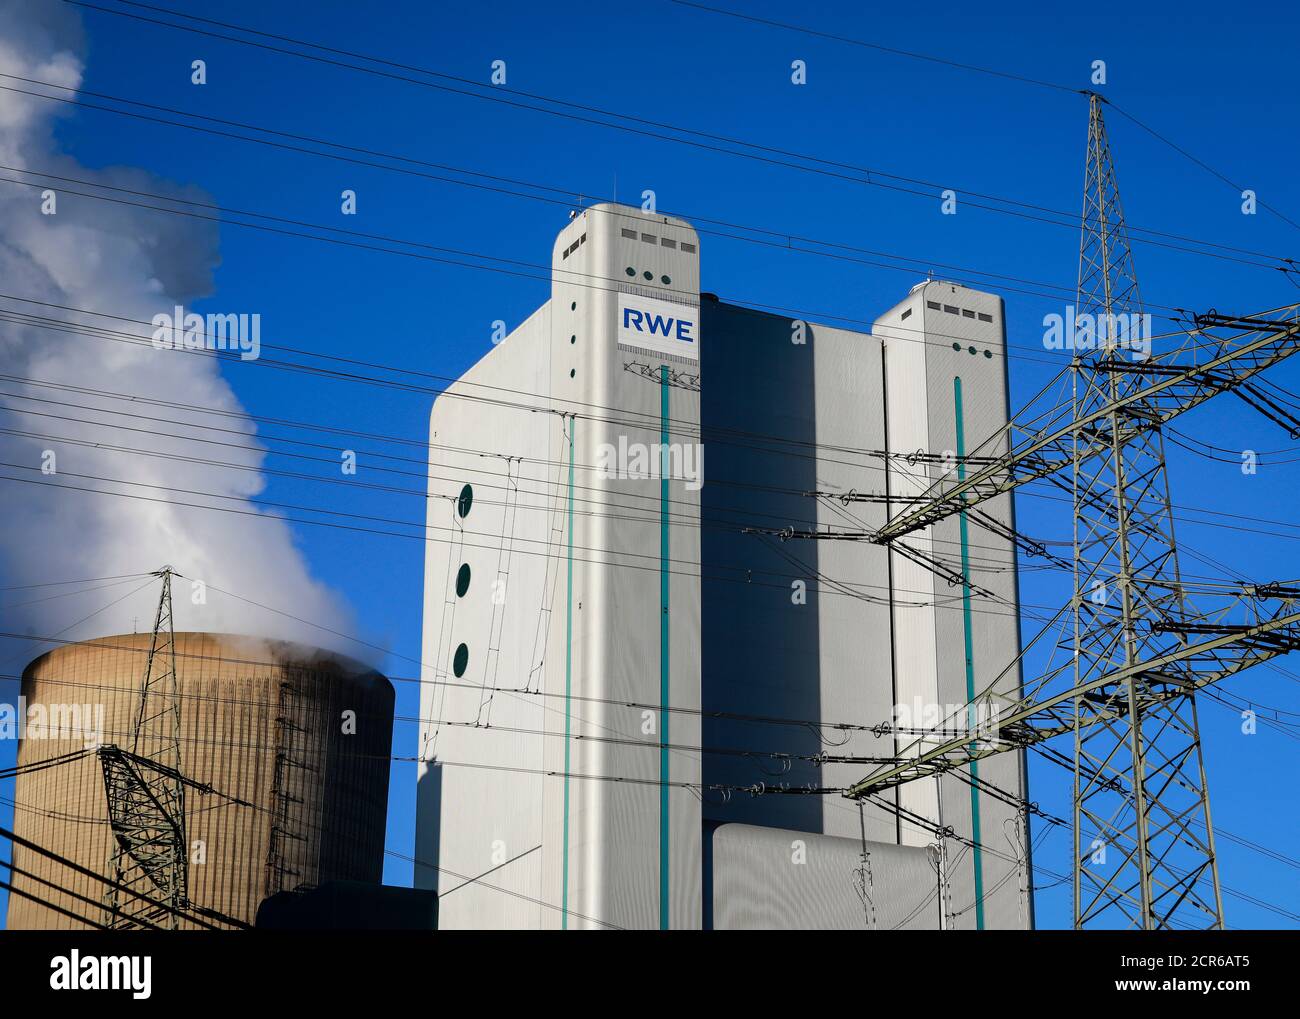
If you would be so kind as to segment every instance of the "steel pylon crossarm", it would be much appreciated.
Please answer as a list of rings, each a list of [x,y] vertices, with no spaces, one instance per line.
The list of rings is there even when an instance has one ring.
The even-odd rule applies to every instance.
[[[1089,715],[1084,723],[1102,723],[1129,715],[1129,704],[1115,693],[1135,679],[1143,692],[1137,705],[1141,711],[1190,691],[1210,686],[1257,664],[1300,649],[1300,600],[1289,596],[1270,614],[1266,600],[1253,593],[1268,590],[1263,587],[1243,592],[1214,614],[1160,624],[1165,632],[1199,635],[1203,639],[1178,646],[1154,659],[1126,666],[1077,686],[1067,681],[1073,670],[1069,665],[1049,672],[1024,688],[1034,692],[1018,698],[990,687],[976,698],[990,709],[980,716],[993,721],[977,730],[962,730],[963,719],[944,719],[935,732],[959,734],[915,740],[903,753],[904,761],[879,768],[845,791],[847,797],[858,798],[967,765],[974,761],[1041,743],[1075,730],[1074,703],[1077,699]],[[1233,622],[1241,614],[1256,617],[1254,622]]]
[[[1300,649],[1300,594],[1293,585],[1265,585],[1227,594],[1202,595],[1202,604],[1219,598],[1213,610],[1153,623],[1150,636],[1173,641],[1160,653],[1075,684],[1073,661],[1044,675],[1025,688],[1032,692],[1017,698],[990,687],[979,695],[981,726],[952,736],[963,720],[944,720],[934,738],[920,737],[901,753],[902,763],[881,767],[845,792],[857,799],[1074,732],[1075,736],[1077,876],[1079,883],[1075,926],[1110,925],[1156,928],[1173,927],[1175,917],[1200,916],[1209,928],[1223,927],[1204,782],[1188,781],[1187,768],[1199,764],[1200,743],[1193,694],[1259,664]],[[1116,754],[1116,746],[1130,746],[1134,730],[1139,734],[1136,756]]]
[[[137,928],[145,926],[176,926],[176,914],[170,910],[182,910],[187,904],[186,843],[182,801],[173,792],[183,784],[177,772],[108,744],[97,751],[104,777],[111,831],[115,842],[111,879],[138,894],[134,896],[109,887],[108,924],[115,928]]]
[[[989,459],[980,450],[997,448],[1004,438],[1011,440],[1011,452],[979,467],[960,480],[954,474],[940,479],[874,534],[872,541],[885,544],[1031,482],[1064,471],[1078,461],[1105,454],[1118,438],[1120,445],[1142,432],[1161,426],[1215,396],[1241,386],[1256,375],[1300,351],[1300,305],[1291,305],[1257,316],[1237,317],[1208,313],[1196,316],[1196,324],[1176,351],[1134,362],[1115,356],[1094,361],[1089,368],[1099,374],[1116,374],[1127,380],[1118,397],[1093,408],[1076,420],[1065,403],[1027,422],[1013,421],[975,451],[967,460]],[[1117,436],[1113,431],[1116,420],[1121,431]]]

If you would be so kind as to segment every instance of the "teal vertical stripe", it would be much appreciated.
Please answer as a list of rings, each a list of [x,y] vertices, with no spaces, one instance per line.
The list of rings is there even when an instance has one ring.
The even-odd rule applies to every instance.
[[[967,516],[964,510],[959,516],[961,560],[963,582],[963,614],[966,691],[969,708],[969,726],[973,731],[977,724],[977,707],[974,703],[975,693],[973,662],[973,647],[968,528]],[[984,903],[980,825],[979,794],[976,786],[972,784],[970,794],[974,848],[973,852],[976,922],[978,931],[984,929]],[[961,378],[957,376],[954,380],[958,480],[965,480],[965,455],[962,386]],[[971,760],[970,771],[973,782],[978,782],[978,761]]]
[[[573,502],[574,480],[574,434],[576,427],[576,416],[569,419],[569,459],[567,515],[567,589],[566,624],[565,726],[564,757],[562,891],[561,905],[562,929],[568,930],[569,879],[569,828],[570,798],[571,706],[573,595]]]
[[[661,612],[660,623],[660,753],[659,770],[660,792],[660,824],[659,925],[661,930],[669,929],[670,800],[668,783],[670,774],[668,706],[670,702],[670,663],[669,570],[669,476],[668,425],[670,388],[668,365],[661,365],[661,442],[660,581]]]

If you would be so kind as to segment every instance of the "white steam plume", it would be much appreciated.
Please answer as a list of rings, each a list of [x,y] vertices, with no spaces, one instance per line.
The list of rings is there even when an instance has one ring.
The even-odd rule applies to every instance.
[[[5,632],[82,638],[151,627],[157,595],[156,583],[110,608],[103,608],[145,581],[85,593],[74,587],[16,588],[23,585],[146,573],[166,563],[188,577],[344,632],[351,630],[350,615],[333,592],[314,579],[288,525],[247,502],[263,490],[263,453],[195,444],[196,435],[255,445],[255,430],[212,358],[53,331],[7,320],[0,328],[0,459],[2,476],[0,485],[0,627]],[[54,215],[42,214],[42,188],[0,181],[0,293],[56,305],[107,312],[143,322],[210,293],[219,251],[216,224],[60,193]],[[57,150],[52,128],[62,104],[0,90],[0,164],[196,201],[205,195],[132,168],[87,169]],[[77,88],[83,71],[81,27],[76,15],[63,4],[0,0],[0,72]],[[209,589],[204,604],[194,604],[190,583],[175,586],[176,628],[265,635],[359,654],[357,645]],[[238,414],[220,419],[35,385],[26,380],[149,396]],[[242,471],[98,449],[48,436],[235,461],[260,470]],[[0,298],[0,310],[78,320],[149,337],[150,327],[95,318]],[[256,512],[264,519],[73,490],[91,488]],[[49,647],[0,638],[0,672]],[[184,429],[106,414],[115,409],[194,422]],[[92,412],[15,398],[14,394],[92,406]],[[212,422],[247,433],[247,439],[207,432]],[[89,426],[40,415],[38,411],[96,420]],[[41,474],[47,450],[54,452],[56,474]],[[233,497],[225,500],[166,491],[184,489]],[[91,480],[85,475],[135,482],[132,486]],[[150,433],[128,431],[114,425],[156,429]]]

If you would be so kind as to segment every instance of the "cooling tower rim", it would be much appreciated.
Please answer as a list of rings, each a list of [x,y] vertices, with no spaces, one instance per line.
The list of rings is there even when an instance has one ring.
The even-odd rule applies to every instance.
[[[267,668],[286,668],[309,669],[319,664],[335,667],[346,674],[346,678],[355,681],[382,682],[390,691],[394,690],[391,681],[375,668],[342,653],[299,642],[245,634],[209,631],[176,631],[174,635],[179,646],[191,640],[207,640],[220,647],[242,644],[261,645],[268,650],[255,657],[251,654],[246,657],[227,654],[196,654],[177,647],[178,672],[183,674],[185,660],[255,665]],[[92,649],[116,650],[131,653],[145,653],[149,645],[151,633],[138,633],[107,635],[81,640],[69,640],[31,660],[23,670],[23,682],[34,677],[35,671],[49,659]]]

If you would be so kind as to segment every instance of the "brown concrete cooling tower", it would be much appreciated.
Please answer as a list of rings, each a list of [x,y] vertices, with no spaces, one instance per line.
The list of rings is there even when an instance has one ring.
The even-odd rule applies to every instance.
[[[212,786],[214,793],[185,790],[186,837],[190,848],[189,901],[252,925],[260,901],[271,893],[336,880],[381,880],[394,704],[393,688],[384,676],[347,658],[303,645],[218,634],[175,634],[180,714],[181,772],[189,779]],[[102,742],[129,747],[151,635],[137,634],[102,638],[57,649],[34,660],[24,672],[21,690],[29,720],[78,718],[81,731],[41,731],[31,723],[19,746],[14,827],[18,835],[99,874],[105,874],[112,849],[102,768],[94,752],[35,772],[27,767],[83,748],[93,733],[97,706],[102,705]],[[24,892],[98,924],[104,912],[37,879],[100,903],[105,885],[16,843],[13,850],[15,892],[9,897],[9,929],[79,929],[89,926],[19,893]],[[248,801],[253,806],[234,805],[227,796]]]

